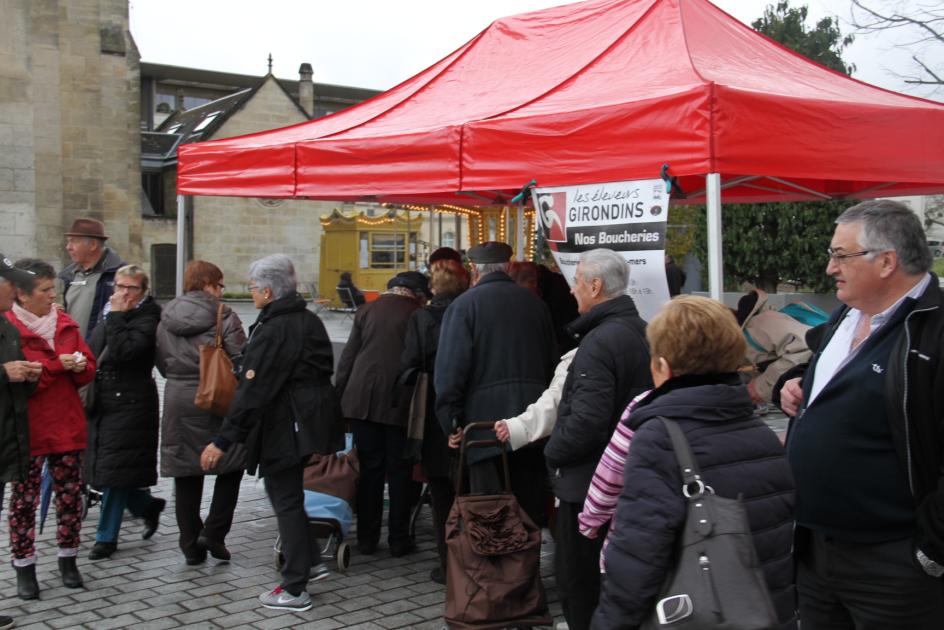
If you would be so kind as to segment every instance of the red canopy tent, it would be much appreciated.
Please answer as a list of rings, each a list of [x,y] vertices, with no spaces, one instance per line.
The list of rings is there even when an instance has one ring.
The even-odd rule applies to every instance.
[[[817,65],[750,29],[705,0],[591,0],[498,20],[458,50],[421,73],[373,99],[333,115],[286,128],[215,141],[182,145],[178,162],[178,192],[182,195],[216,195],[430,203],[492,204],[505,202],[532,177],[542,187],[658,177],[660,165],[667,162],[691,201],[709,204],[712,292],[720,294],[720,203],[925,194],[944,190],[944,105],[874,87]]]

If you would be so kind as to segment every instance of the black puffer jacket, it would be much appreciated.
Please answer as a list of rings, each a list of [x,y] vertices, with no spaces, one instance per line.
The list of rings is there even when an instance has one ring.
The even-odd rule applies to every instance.
[[[97,366],[95,408],[90,416],[86,458],[86,480],[96,487],[141,487],[153,485],[157,482],[157,454],[159,425],[157,389],[152,374],[155,354],[156,332],[162,310],[149,296],[136,308],[129,311],[109,313],[93,332],[90,347],[101,358]]]
[[[553,482],[555,494],[562,500],[581,504],[586,497],[592,476],[624,409],[631,399],[652,386],[649,364],[649,353],[645,338],[645,323],[639,316],[632,298],[624,295],[597,305],[569,325],[568,329],[580,342],[564,384],[558,410],[558,418],[544,452]]]
[[[624,483],[605,554],[606,579],[592,627],[609,630],[637,628],[654,610],[657,596],[671,566],[676,542],[686,515],[686,504],[681,492],[682,480],[670,439],[661,422],[650,421],[660,416],[680,421],[706,483],[721,497],[734,498],[742,494],[754,542],[780,622],[787,625],[795,616],[792,551],[795,497],[793,477],[782,446],[774,433],[752,414],[753,405],[745,386],[740,385],[736,375],[684,376],[666,382],[641,401],[626,422],[635,430],[624,471]]]
[[[214,442],[225,450],[234,442],[246,444],[246,470],[253,475],[258,467],[260,476],[272,475],[296,464],[314,453],[329,454],[342,448],[344,435],[339,402],[330,380],[333,370],[333,355],[331,342],[321,320],[307,309],[305,301],[299,294],[276,299],[264,307],[252,327],[239,372],[239,383],[233,403]]]

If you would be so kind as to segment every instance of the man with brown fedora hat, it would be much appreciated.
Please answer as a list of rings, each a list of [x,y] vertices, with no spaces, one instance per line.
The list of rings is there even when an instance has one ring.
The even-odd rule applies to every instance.
[[[79,325],[84,338],[88,341],[113,291],[115,271],[126,264],[119,255],[105,245],[107,238],[104,223],[93,218],[80,217],[75,220],[66,235],[66,250],[74,263],[63,269],[59,276],[63,284],[63,304],[66,311]]]

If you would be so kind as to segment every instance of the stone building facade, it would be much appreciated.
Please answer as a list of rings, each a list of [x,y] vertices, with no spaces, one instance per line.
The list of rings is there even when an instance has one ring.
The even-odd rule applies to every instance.
[[[10,257],[37,256],[59,267],[67,262],[63,233],[77,216],[93,216],[107,222],[111,245],[130,261],[143,256],[139,155],[139,54],[128,32],[128,0],[0,0],[0,201],[0,251]]]

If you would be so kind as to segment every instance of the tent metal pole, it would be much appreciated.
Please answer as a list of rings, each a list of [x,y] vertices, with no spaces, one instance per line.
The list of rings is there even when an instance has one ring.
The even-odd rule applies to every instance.
[[[719,173],[708,173],[706,177],[708,257],[708,269],[710,297],[722,302],[723,286],[722,243],[721,198],[721,179]]]
[[[183,286],[184,270],[186,259],[186,199],[184,195],[177,195],[177,237],[176,260],[176,295],[179,296],[183,295]]]

